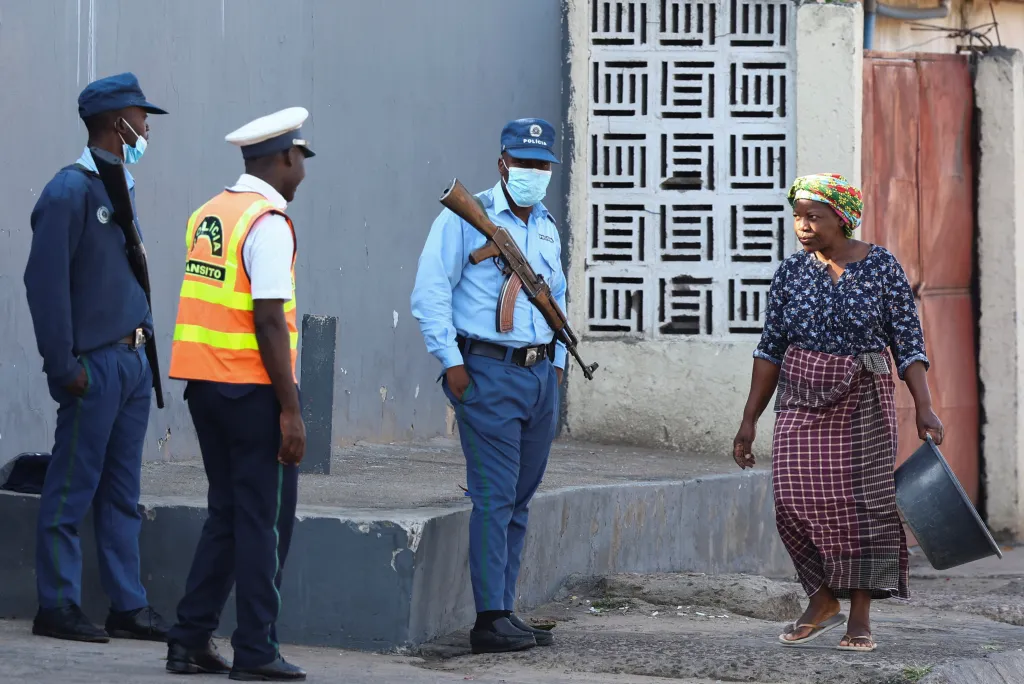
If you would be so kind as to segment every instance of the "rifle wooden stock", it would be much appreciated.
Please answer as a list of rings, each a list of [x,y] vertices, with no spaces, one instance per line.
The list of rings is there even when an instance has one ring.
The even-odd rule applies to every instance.
[[[439,199],[443,205],[488,238],[487,244],[468,255],[470,263],[476,265],[490,258],[498,259],[502,262],[499,266],[507,277],[502,287],[496,311],[496,331],[504,333],[512,331],[515,301],[521,290],[525,292],[529,300],[542,314],[558,340],[564,344],[567,350],[580,365],[586,378],[590,381],[599,364],[585,364],[577,351],[578,339],[544,279],[535,272],[509,233],[503,228],[496,226],[489,218],[484,207],[478,198],[472,195],[456,177]]]
[[[93,146],[90,150],[97,168],[98,173],[112,204],[114,222],[120,227],[124,235],[126,254],[135,276],[145,293],[148,305],[152,314],[150,283],[146,251],[137,227],[135,210],[127,182],[123,162],[120,158],[102,149]],[[157,406],[160,410],[164,408],[160,368],[155,335],[146,340],[145,353],[150,364]]]

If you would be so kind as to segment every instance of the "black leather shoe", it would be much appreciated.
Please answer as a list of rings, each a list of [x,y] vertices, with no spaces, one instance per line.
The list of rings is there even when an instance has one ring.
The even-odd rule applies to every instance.
[[[533,635],[538,646],[551,646],[554,641],[553,634],[548,630],[539,629],[529,625],[513,613],[509,616],[509,620],[513,626],[522,631]]]
[[[493,623],[491,630],[471,630],[470,635],[471,647],[473,654],[513,652],[531,648],[537,645],[534,635],[516,628],[508,618],[500,618]]]
[[[162,642],[166,642],[169,626],[159,613],[149,606],[131,611],[123,612],[110,611],[106,621],[106,630],[113,638],[132,639]]]
[[[109,643],[109,636],[106,631],[91,622],[85,615],[79,606],[73,604],[65,607],[50,609],[40,609],[35,617],[32,630],[33,634],[37,635],[66,640],[96,643]]]
[[[189,648],[177,643],[169,643],[166,670],[176,674],[228,674],[231,670],[232,664],[220,655],[214,643],[211,639],[207,645],[201,648]]]
[[[306,677],[306,672],[300,668],[285,661],[282,657],[278,656],[276,660],[266,665],[248,668],[233,667],[229,675],[229,679],[239,681],[304,681]]]

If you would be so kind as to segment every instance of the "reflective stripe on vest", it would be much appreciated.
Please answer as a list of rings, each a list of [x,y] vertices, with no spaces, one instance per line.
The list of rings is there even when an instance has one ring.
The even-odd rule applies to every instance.
[[[247,236],[258,219],[269,213],[281,213],[295,234],[290,219],[257,193],[224,191],[192,214],[186,228],[186,268],[180,296],[169,374],[170,378],[233,383],[271,384],[259,352],[254,321],[250,281],[244,267],[243,248]],[[298,338],[294,289],[295,252],[291,262],[292,297],[283,307],[289,332],[293,379],[295,375]]]

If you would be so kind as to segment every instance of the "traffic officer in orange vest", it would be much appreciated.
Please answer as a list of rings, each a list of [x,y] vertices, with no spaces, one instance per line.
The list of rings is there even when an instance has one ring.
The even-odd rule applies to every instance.
[[[166,669],[176,673],[229,673],[231,679],[247,681],[304,681],[305,671],[285,661],[279,653],[275,624],[279,616],[281,575],[292,533],[297,497],[298,466],[304,454],[305,440],[295,373],[298,338],[294,278],[297,245],[294,227],[284,210],[304,178],[304,159],[314,156],[300,133],[309,112],[296,106],[258,119],[227,135],[227,141],[240,146],[246,170],[234,186],[223,191],[193,213],[187,224],[185,273],[175,327],[169,377],[188,381],[185,395],[196,430],[209,483],[208,514],[177,613],[177,623],[169,633]],[[233,665],[218,654],[211,638],[234,583],[237,597],[237,627],[232,636]]]

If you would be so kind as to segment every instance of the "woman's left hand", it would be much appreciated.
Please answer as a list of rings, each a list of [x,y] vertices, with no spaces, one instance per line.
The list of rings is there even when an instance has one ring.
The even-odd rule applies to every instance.
[[[916,420],[919,437],[922,441],[926,440],[927,435],[931,435],[933,440],[936,445],[941,445],[944,437],[944,428],[939,418],[929,406],[925,408],[918,408],[916,412]]]

